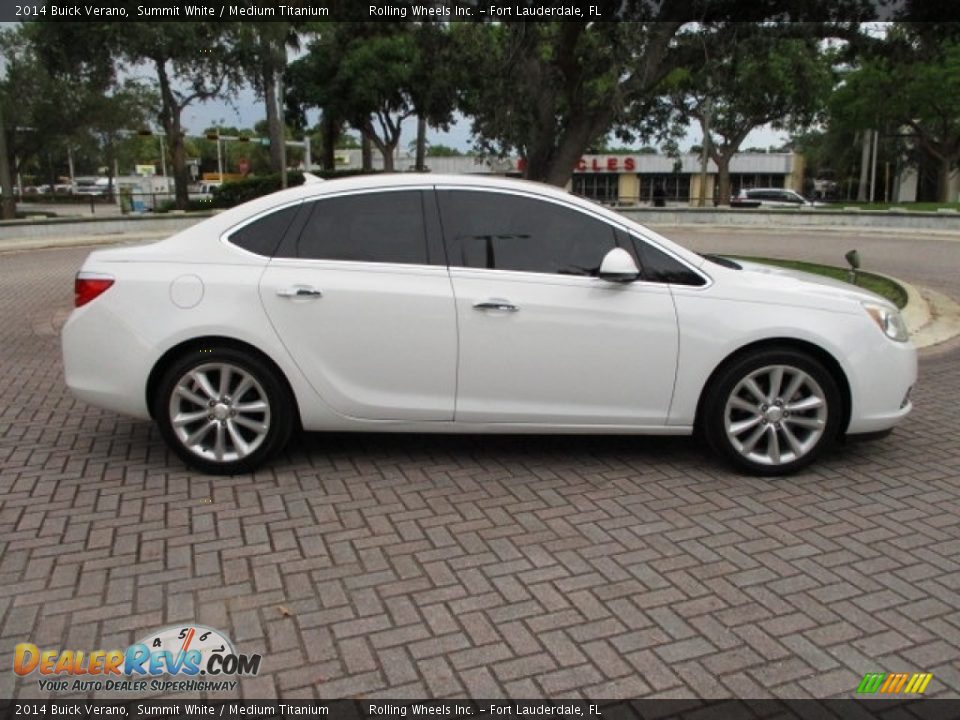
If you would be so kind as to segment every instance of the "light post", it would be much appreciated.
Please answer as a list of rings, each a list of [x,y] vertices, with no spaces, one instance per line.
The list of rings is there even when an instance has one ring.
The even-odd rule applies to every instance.
[[[706,189],[708,173],[709,147],[711,140],[710,130],[712,115],[712,99],[708,96],[704,102],[703,123],[702,121],[703,137],[698,205],[701,208],[706,206]]]
[[[167,172],[164,137],[163,134],[158,135],[160,147],[161,173],[162,176],[166,176]]]

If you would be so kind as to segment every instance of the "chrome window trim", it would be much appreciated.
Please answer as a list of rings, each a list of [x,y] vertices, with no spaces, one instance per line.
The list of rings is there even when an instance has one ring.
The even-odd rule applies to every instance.
[[[533,191],[525,191],[495,187],[452,184],[434,185],[437,191],[446,190],[464,190],[504,194],[549,202],[583,214],[621,230],[629,236],[635,236],[642,241],[648,243],[678,262],[705,281],[703,285],[696,286],[643,280],[638,280],[631,283],[652,286],[666,286],[701,291],[713,286],[713,278],[707,273],[654,240],[639,232],[636,225],[628,224],[626,218],[612,219],[605,215],[555,197],[539,194]],[[455,268],[483,272],[524,272],[537,275],[555,275],[555,273],[538,273],[530,271],[518,271],[483,268],[467,268],[457,265],[447,265],[451,270]]]

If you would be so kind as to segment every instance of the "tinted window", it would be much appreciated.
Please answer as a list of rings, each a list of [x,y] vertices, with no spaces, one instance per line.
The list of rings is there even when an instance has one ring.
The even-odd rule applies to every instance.
[[[228,239],[232,243],[250,252],[269,257],[273,255],[297,212],[299,205],[295,205],[272,212],[248,224],[231,234]]]
[[[427,264],[427,255],[421,191],[401,191],[369,193],[325,199],[314,202],[308,219],[297,243],[297,256],[302,258],[394,263]]]
[[[644,241],[633,238],[635,249],[641,265],[643,278],[648,281],[697,286],[705,284],[705,280],[682,263]]]
[[[455,266],[570,275],[596,275],[605,254],[616,246],[613,227],[577,211],[544,201],[501,193],[462,191],[440,191],[439,196],[444,233],[447,241],[450,264]]]

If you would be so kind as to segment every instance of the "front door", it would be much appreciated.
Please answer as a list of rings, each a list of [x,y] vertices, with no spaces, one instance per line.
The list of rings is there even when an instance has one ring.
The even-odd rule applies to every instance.
[[[523,194],[463,189],[438,191],[456,304],[460,344],[456,420],[466,422],[652,426],[666,423],[676,370],[678,339],[676,314],[669,286],[655,283],[611,283],[595,277],[604,255],[618,244],[613,225],[577,209]]]

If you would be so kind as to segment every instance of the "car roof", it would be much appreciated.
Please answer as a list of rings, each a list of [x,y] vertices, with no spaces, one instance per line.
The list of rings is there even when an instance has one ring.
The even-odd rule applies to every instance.
[[[572,194],[561,188],[543,183],[499,176],[420,173],[377,173],[321,181],[313,180],[297,186],[265,195],[224,211],[217,216],[220,228],[225,229],[255,214],[293,202],[346,192],[370,190],[387,190],[406,187],[467,188],[494,189],[532,194],[582,208],[594,214],[604,216],[615,222],[624,223],[623,217],[599,204]]]

